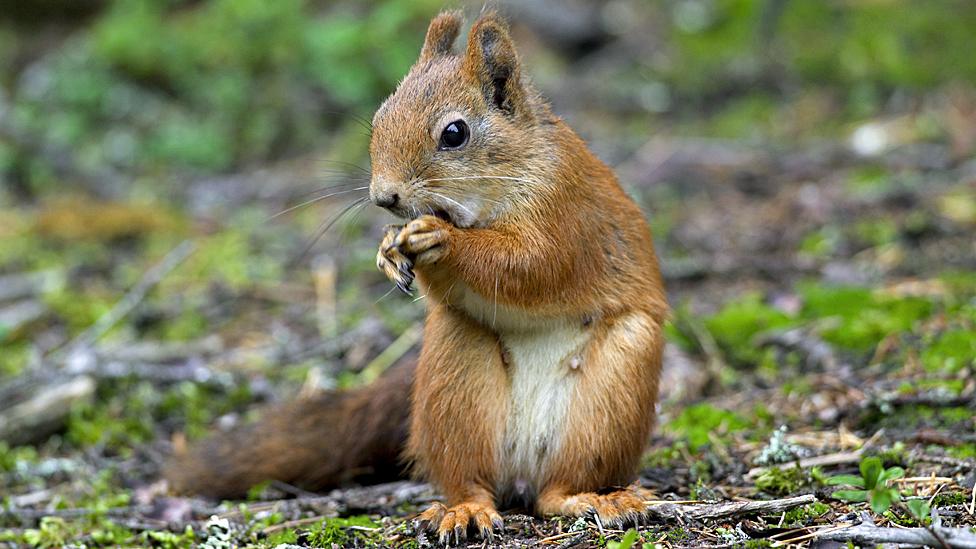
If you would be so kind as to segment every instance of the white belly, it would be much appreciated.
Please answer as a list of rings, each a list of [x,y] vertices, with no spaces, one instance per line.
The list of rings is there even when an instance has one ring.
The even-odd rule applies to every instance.
[[[461,283],[454,294],[457,303],[476,319],[497,333],[506,353],[510,385],[509,414],[501,443],[498,447],[499,479],[496,493],[504,499],[516,498],[528,503],[537,495],[549,471],[548,462],[559,451],[566,428],[565,424],[582,364],[582,353],[590,334],[583,326],[581,318],[541,318],[487,299],[465,287]]]
[[[549,473],[549,460],[559,452],[566,429],[566,418],[575,395],[581,358],[579,355],[588,336],[580,326],[567,322],[558,327],[538,332],[511,333],[500,337],[508,352],[508,367],[511,390],[507,425],[499,450],[500,476],[498,490],[500,494],[528,502],[535,498]]]

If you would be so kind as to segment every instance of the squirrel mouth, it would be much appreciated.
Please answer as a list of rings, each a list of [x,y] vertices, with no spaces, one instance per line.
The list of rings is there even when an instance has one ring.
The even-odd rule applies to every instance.
[[[450,215],[446,210],[440,209],[433,210],[433,215],[438,218],[453,224],[453,221]]]

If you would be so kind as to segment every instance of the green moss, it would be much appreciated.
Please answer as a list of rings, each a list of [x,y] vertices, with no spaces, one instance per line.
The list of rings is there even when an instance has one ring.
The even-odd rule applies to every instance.
[[[976,331],[969,329],[957,329],[941,333],[933,343],[923,350],[920,358],[923,365],[929,372],[952,374],[967,368],[971,369],[976,367]]]
[[[31,446],[21,446],[11,448],[5,441],[0,441],[0,472],[12,472],[31,463],[36,462],[38,458],[37,450]]]
[[[353,526],[371,529],[379,529],[379,525],[367,516],[362,515],[345,518],[332,518],[326,519],[310,530],[307,535],[308,541],[313,547],[331,547],[333,543],[342,546],[346,546],[357,539],[364,540],[370,540],[376,537],[373,532],[349,529]]]
[[[976,444],[972,443],[968,443],[959,446],[947,448],[949,455],[958,459],[976,459]]]
[[[761,357],[761,352],[751,339],[760,332],[789,325],[792,321],[786,314],[765,304],[759,294],[752,294],[728,304],[719,312],[705,320],[705,326],[723,349],[739,363],[757,363]]]
[[[783,520],[784,524],[793,527],[802,527],[817,519],[831,510],[830,506],[824,503],[816,502],[815,503],[791,509],[787,511]]]
[[[273,533],[272,535],[268,536],[266,540],[269,545],[273,547],[283,544],[295,544],[298,540],[298,533],[294,528],[289,528]]]
[[[890,411],[878,411],[865,417],[864,421],[881,427],[898,429],[926,427],[951,429],[958,428],[969,428],[973,417],[972,410],[962,406],[948,407],[936,407],[912,404],[912,405],[900,406]]]
[[[667,541],[675,545],[679,545],[686,541],[691,539],[692,535],[688,530],[682,527],[677,527],[667,530],[666,537]]]
[[[681,414],[665,426],[665,430],[686,440],[691,450],[696,450],[710,442],[713,437],[721,437],[733,432],[745,429],[749,424],[746,420],[730,411],[719,409],[707,404],[697,404],[684,409]]]
[[[66,438],[74,444],[83,447],[95,444],[102,444],[123,453],[129,452],[134,445],[150,440],[154,436],[153,425],[165,422],[180,424],[191,438],[197,438],[204,434],[215,418],[238,408],[250,401],[250,395],[246,384],[237,385],[229,392],[187,381],[178,383],[160,392],[150,382],[122,379],[100,385],[95,402],[72,410],[68,423]]]
[[[77,530],[62,518],[58,517],[48,516],[41,518],[39,528],[26,530],[23,535],[23,540],[30,545],[37,548],[46,548],[61,547],[65,546],[68,541],[77,535]]]
[[[774,495],[784,495],[796,492],[803,487],[811,484],[812,479],[808,471],[799,467],[771,467],[756,478],[755,485],[759,491]]]
[[[899,231],[897,224],[889,218],[879,218],[875,219],[860,220],[854,226],[853,231],[857,239],[866,244],[872,246],[881,246],[892,242],[897,238]]]
[[[964,492],[944,492],[938,494],[933,498],[931,506],[936,508],[954,505],[964,505],[970,503],[970,495]]]
[[[799,249],[800,253],[816,258],[823,258],[832,256],[838,249],[842,241],[842,233],[836,226],[828,225],[812,232],[805,237],[801,242]]]
[[[801,314],[803,318],[822,321],[827,325],[819,331],[825,340],[846,349],[866,353],[872,350],[885,337],[893,333],[910,330],[916,322],[930,315],[934,305],[926,299],[912,297],[894,298],[877,294],[866,288],[824,286],[816,284],[804,284],[799,287],[804,304]],[[823,319],[831,319],[832,323],[826,323]]]
[[[166,531],[147,531],[142,533],[138,538],[144,546],[158,547],[162,549],[187,549],[196,545],[197,538],[194,530],[191,526],[187,525],[182,533],[177,533]]]

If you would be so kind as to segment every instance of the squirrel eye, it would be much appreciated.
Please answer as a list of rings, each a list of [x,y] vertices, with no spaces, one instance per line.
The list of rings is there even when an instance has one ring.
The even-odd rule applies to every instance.
[[[467,143],[469,135],[469,130],[467,124],[462,120],[457,120],[447,125],[443,130],[440,137],[439,150],[455,150],[461,148]]]

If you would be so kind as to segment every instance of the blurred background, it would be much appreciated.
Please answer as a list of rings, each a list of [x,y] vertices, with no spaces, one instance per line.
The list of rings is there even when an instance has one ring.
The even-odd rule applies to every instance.
[[[131,489],[152,482],[164,455],[214,425],[229,426],[253,415],[257,405],[328,387],[356,386],[416,353],[424,304],[395,292],[373,264],[380,227],[392,219],[371,205],[358,203],[369,180],[367,120],[413,63],[430,17],[445,7],[462,7],[473,21],[482,3],[398,0],[365,3],[348,0],[0,0],[0,473],[0,494],[47,494],[20,505],[71,505],[114,497],[128,503]],[[621,0],[587,1],[527,0],[496,3],[509,17],[527,72],[555,108],[616,171],[649,216],[674,308],[659,453],[681,444],[692,452],[715,442],[701,428],[762,438],[779,425],[872,429],[882,420],[868,403],[876,396],[929,391],[964,399],[973,393],[976,350],[976,6],[968,0]],[[928,415],[925,427],[974,432],[966,400],[950,425]],[[976,440],[944,451],[976,457]],[[890,430],[919,428],[918,421],[896,419]]]

